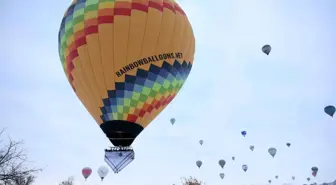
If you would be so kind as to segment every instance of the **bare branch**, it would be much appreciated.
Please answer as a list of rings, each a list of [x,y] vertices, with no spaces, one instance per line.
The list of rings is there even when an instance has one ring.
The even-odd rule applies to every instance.
[[[10,185],[31,185],[35,178],[33,174],[41,171],[41,169],[31,168],[27,168],[28,158],[26,152],[22,147],[24,141],[15,141],[9,138],[7,144],[3,144],[3,140],[0,139],[0,184],[4,183]],[[0,130],[0,138],[3,134],[5,129]]]
[[[73,177],[69,177],[67,180],[63,181],[60,183],[58,184],[61,185],[74,185],[74,181]]]

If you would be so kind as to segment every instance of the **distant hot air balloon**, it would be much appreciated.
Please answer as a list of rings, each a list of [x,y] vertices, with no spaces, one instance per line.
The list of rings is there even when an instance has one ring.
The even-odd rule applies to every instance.
[[[226,163],[226,161],[222,159],[218,161],[219,164],[221,168],[225,168],[224,167]]]
[[[234,155],[232,158],[233,162],[235,159]]]
[[[82,174],[85,179],[85,180],[91,175],[92,171],[93,170],[89,167],[86,167],[82,169]]]
[[[242,131],[241,134],[245,137],[247,133],[246,131]]]
[[[248,170],[248,166],[244,164],[243,166],[242,164],[242,169],[246,172]]]
[[[134,152],[131,146],[134,140],[173,99],[182,87],[188,76],[193,64],[195,49],[195,39],[191,25],[185,13],[176,1],[168,0],[153,1],[149,0],[115,0],[111,1],[95,0],[74,0],[67,10],[61,22],[58,37],[58,47],[61,63],[67,78],[72,88],[80,100],[98,124],[106,136],[115,147],[110,150],[105,150],[105,160],[115,173],[119,172],[134,159]]]
[[[176,120],[175,119],[175,118],[171,118],[170,121],[173,126]]]
[[[311,168],[312,172],[312,174],[315,178],[316,177],[318,170],[318,168],[314,166],[314,167]]]
[[[221,179],[223,179],[225,175],[224,173],[220,173],[219,175]]]
[[[252,152],[254,150],[254,146],[252,145],[249,147]]]
[[[277,152],[276,148],[271,147],[271,148],[268,149],[269,154],[273,157],[275,156]]]
[[[278,175],[276,175],[275,178],[278,179]]]
[[[270,53],[272,48],[271,47],[270,45],[264,45],[262,48],[262,52],[268,55],[270,54],[268,53]]]
[[[203,145],[203,140],[201,140],[199,141],[200,145]]]
[[[272,181],[270,180],[267,181],[271,184]]]
[[[330,105],[326,106],[324,109],[325,113],[332,117],[333,117],[334,114],[336,109],[335,108],[334,106]]]
[[[291,143],[286,143],[286,144],[289,148],[291,145]]]
[[[292,176],[292,180],[295,180],[295,176]]]
[[[307,181],[310,181],[310,178],[308,176]]]
[[[107,175],[109,171],[107,167],[105,166],[101,166],[100,168],[99,166],[98,172],[97,170],[99,177],[100,175],[101,180],[103,181],[103,180]]]
[[[200,168],[202,165],[202,161],[198,160],[197,162],[196,160],[196,165]]]

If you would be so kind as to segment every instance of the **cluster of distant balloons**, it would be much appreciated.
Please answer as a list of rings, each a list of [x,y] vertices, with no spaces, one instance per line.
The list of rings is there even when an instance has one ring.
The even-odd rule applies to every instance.
[[[334,114],[336,110],[334,106],[330,105],[329,105],[324,108],[324,112],[328,115],[332,117],[333,117]],[[277,153],[277,149],[273,147],[271,147],[268,149],[268,153],[274,158]],[[271,49],[272,48],[268,45],[265,45],[262,49],[262,51],[268,55],[270,53]],[[312,176],[316,177],[318,170],[319,169],[315,166],[311,168],[312,174]],[[226,162],[224,159],[220,159],[218,162],[219,166],[223,169],[226,163]],[[203,163],[201,160],[197,160],[196,162],[196,166],[200,169]],[[242,170],[246,173],[248,169],[248,165],[247,164],[243,164],[242,166]],[[173,126],[177,120],[175,118],[171,118],[170,121]],[[219,173],[219,177],[222,179],[224,179],[225,175],[224,173]],[[247,131],[242,131],[241,134],[244,137],[246,137],[247,133]],[[252,151],[254,151],[255,147],[254,145],[250,145],[249,148]],[[204,141],[203,140],[199,140],[199,144],[202,145],[203,145]],[[285,146],[290,147],[291,145],[291,143],[287,142]],[[235,156],[233,156],[232,158],[233,162],[235,160]],[[277,179],[280,177],[277,175],[274,177]],[[292,180],[295,180],[295,176],[292,176]],[[272,180],[268,180],[269,183],[272,183]],[[310,181],[310,179],[308,176],[307,181]]]
[[[104,180],[104,179],[107,175],[109,171],[109,169],[105,166],[100,166],[97,171],[98,174],[102,181]],[[82,174],[85,179],[86,180],[90,175],[91,177],[92,172],[92,169],[89,167],[84,167],[82,170]]]

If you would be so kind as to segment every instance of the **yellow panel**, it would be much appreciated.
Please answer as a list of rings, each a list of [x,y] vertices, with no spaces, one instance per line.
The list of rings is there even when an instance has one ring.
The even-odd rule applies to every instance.
[[[142,53],[142,58],[145,57],[149,57],[155,54],[156,47],[158,40],[160,32],[162,17],[162,13],[159,11],[155,9],[151,8],[149,8],[148,12],[146,28],[144,38],[141,55]],[[148,70],[151,63],[148,63],[148,64],[140,66],[139,68],[146,70]],[[157,62],[154,63],[157,64]]]
[[[165,23],[161,25],[160,31],[160,35],[158,41],[158,43],[156,49],[156,53],[159,54],[165,53],[171,49],[170,47],[170,43],[172,39],[174,32],[175,16],[170,10],[164,9],[164,11],[162,15],[162,22]],[[171,52],[173,52],[172,50]]]
[[[95,79],[96,82],[99,89],[98,89],[100,96],[100,98],[105,97],[107,97],[106,85],[104,75],[101,57],[100,50],[99,39],[98,34],[91,34],[87,36],[86,35],[87,45],[87,50],[89,53],[90,59],[90,63],[94,73]]]
[[[119,71],[121,69],[125,66],[126,66],[128,41],[129,34],[130,18],[127,16],[115,16],[114,19],[114,68],[115,72]],[[118,77],[116,74],[115,78],[115,82],[124,82],[125,78],[125,74]]]
[[[114,28],[113,24],[104,24],[99,26],[99,34],[100,48],[103,66],[104,74],[106,85],[106,89],[109,90],[113,90],[115,89],[114,76],[115,78],[114,61],[113,62],[114,55],[114,49],[113,38]],[[107,98],[106,94],[102,97]]]
[[[136,61],[141,59],[141,51],[143,43],[147,18],[147,13],[141,11],[135,10],[133,10],[132,13],[130,23],[129,37],[128,44],[127,64],[130,64]],[[127,74],[131,75],[135,75],[137,70],[133,69],[134,70],[130,70]]]

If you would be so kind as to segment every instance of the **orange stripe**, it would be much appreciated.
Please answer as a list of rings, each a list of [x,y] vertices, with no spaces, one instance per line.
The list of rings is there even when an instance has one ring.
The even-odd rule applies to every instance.
[[[109,16],[114,15],[114,9],[112,8],[107,8],[103,9],[100,9],[98,12],[98,16]]]

